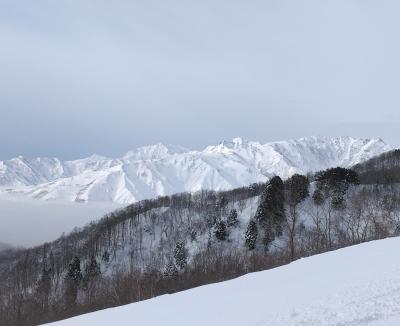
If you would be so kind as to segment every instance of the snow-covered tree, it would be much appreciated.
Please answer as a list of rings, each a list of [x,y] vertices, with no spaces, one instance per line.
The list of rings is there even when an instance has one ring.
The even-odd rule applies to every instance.
[[[227,231],[226,224],[223,220],[220,220],[216,223],[214,233],[217,239],[221,241],[227,240],[226,239],[228,235]]]
[[[105,251],[104,252],[102,256],[102,260],[106,263],[108,263],[110,259],[110,255],[108,251],[107,250]]]
[[[92,256],[89,262],[86,264],[85,269],[85,274],[84,278],[87,280],[89,280],[93,279],[101,274],[101,271],[100,266],[96,260],[95,256]]]
[[[287,231],[289,239],[289,247],[291,258],[293,259],[295,255],[295,237],[298,229],[299,223],[297,208],[300,203],[307,197],[309,196],[309,179],[305,176],[296,174],[292,176],[292,177],[285,181],[285,188],[286,200],[288,207],[288,212],[286,221]]]
[[[338,167],[325,170],[317,173],[315,177],[316,184],[317,190],[320,196],[322,195],[324,199],[328,199],[331,207],[335,209],[340,209],[344,207],[344,196],[346,192],[351,184],[358,184],[359,182],[358,174],[354,170]]]
[[[67,271],[65,283],[65,296],[67,308],[70,308],[75,305],[77,297],[78,291],[78,287],[82,279],[81,267],[80,265],[81,263],[79,257],[75,256],[70,263]]]
[[[318,189],[316,189],[313,194],[312,197],[315,204],[315,205],[319,206],[323,204],[325,199],[324,198],[322,191]]]
[[[214,227],[217,221],[218,220],[216,215],[208,215],[206,219],[206,221],[207,225],[210,229]]]
[[[165,267],[163,274],[165,278],[175,279],[178,275],[178,270],[175,264],[171,261]]]
[[[81,266],[80,265],[81,263],[79,257],[75,256],[70,263],[68,269],[67,274],[66,276],[67,280],[71,281],[77,284],[82,280]]]
[[[258,235],[258,229],[256,221],[253,219],[250,220],[245,233],[245,243],[249,250],[251,250],[255,249]]]
[[[184,241],[181,241],[176,244],[174,251],[174,257],[176,265],[181,269],[181,270],[185,268],[187,264],[187,252]]]
[[[263,234],[263,242],[267,250],[270,243],[278,236],[282,236],[282,225],[285,221],[284,198],[284,185],[282,180],[279,176],[275,176],[268,183],[261,197],[260,203],[256,213],[255,218],[259,223],[262,228]]]
[[[228,227],[232,227],[237,226],[239,222],[238,219],[238,214],[236,209],[232,209],[229,214],[227,218],[227,225]]]

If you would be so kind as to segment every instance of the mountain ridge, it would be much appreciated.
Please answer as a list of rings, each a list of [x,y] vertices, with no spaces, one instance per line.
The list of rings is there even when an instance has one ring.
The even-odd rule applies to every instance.
[[[356,164],[393,149],[380,139],[369,139],[346,137],[333,138],[312,136],[284,141],[271,142],[263,144],[238,137],[230,141],[223,141],[216,145],[207,146],[203,151],[188,149],[180,146],[159,144],[140,147],[127,153],[119,158],[110,158],[94,154],[86,158],[70,161],[63,161],[57,158],[41,158],[27,159],[20,156],[6,161],[0,161],[0,192],[19,194],[38,199],[49,200],[53,199],[80,202],[96,201],[128,204],[142,199],[182,192],[193,192],[204,189],[225,190],[258,182],[263,182],[274,175],[280,175],[283,179],[295,174],[313,172],[335,166],[349,167]]]

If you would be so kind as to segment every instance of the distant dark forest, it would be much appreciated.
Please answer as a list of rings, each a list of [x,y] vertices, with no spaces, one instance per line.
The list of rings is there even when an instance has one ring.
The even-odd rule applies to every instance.
[[[396,150],[391,151],[382,154],[367,161],[354,166],[353,169],[359,174],[360,182],[366,184],[385,184],[400,183],[400,150]]]

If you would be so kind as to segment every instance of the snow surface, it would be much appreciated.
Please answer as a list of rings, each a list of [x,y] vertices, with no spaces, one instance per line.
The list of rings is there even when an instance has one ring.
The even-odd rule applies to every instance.
[[[215,146],[209,146],[202,151],[195,151],[176,146],[167,146],[160,144],[138,148],[117,159],[94,155],[84,159],[72,161],[62,161],[56,158],[42,158],[28,159],[19,157],[6,161],[0,161],[0,192],[23,194],[32,198],[47,200],[58,200],[80,202],[111,202],[126,204],[148,198],[182,192],[193,192],[204,189],[223,190],[265,181],[273,175],[278,175],[285,178],[297,173],[306,173],[337,166],[349,167],[393,148],[378,139],[360,139],[348,137],[333,138],[319,137],[308,137],[295,140],[275,142],[263,144],[247,141],[240,138],[222,142]]]
[[[161,296],[150,300],[88,314],[50,324],[56,326],[103,326],[116,325],[177,326],[184,325],[199,326],[210,325],[233,326],[317,326],[396,326],[400,325],[400,254],[398,249],[400,245],[400,238],[392,238],[367,243],[303,259],[288,265],[267,271],[251,274],[229,281],[201,287],[175,294]]]

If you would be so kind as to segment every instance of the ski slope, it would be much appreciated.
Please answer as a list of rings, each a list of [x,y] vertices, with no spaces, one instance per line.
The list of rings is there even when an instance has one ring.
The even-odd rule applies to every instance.
[[[150,300],[80,316],[51,324],[55,326],[107,326],[111,325],[126,326],[202,326],[209,325],[232,326],[324,326],[400,326],[400,250],[400,238],[392,238],[367,243],[299,260],[289,265],[267,271],[251,274],[226,282],[201,287],[175,294],[161,296]]]

